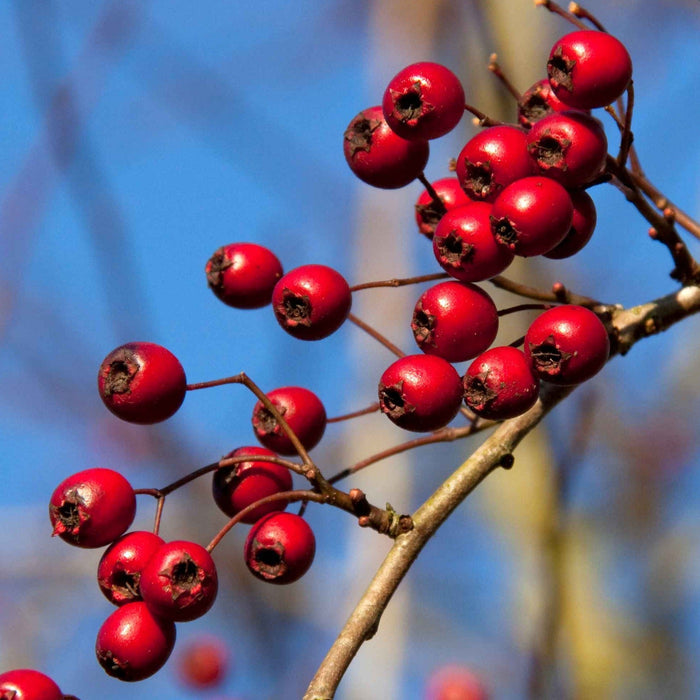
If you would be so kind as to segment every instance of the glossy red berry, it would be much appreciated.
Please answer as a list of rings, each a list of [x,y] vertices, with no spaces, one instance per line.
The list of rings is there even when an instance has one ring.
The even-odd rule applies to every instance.
[[[553,113],[571,110],[572,106],[561,101],[553,91],[548,79],[542,79],[533,84],[529,89],[524,92],[518,102],[518,120],[524,128],[529,129],[539,120]]]
[[[156,550],[142,571],[140,582],[141,596],[153,614],[166,619],[176,621],[189,621],[200,617],[208,611],[214,603],[218,589],[218,579],[215,565],[211,556],[203,546],[189,541],[172,541],[164,544]]]
[[[462,187],[471,199],[493,202],[502,189],[512,182],[533,173],[533,165],[527,150],[526,133],[518,127],[507,125],[501,125],[485,128],[468,141],[461,151],[456,162],[456,173]]]
[[[287,584],[296,581],[306,573],[312,564],[315,553],[315,539],[312,529],[301,516],[291,513],[272,513],[260,519],[251,529],[244,545],[244,556],[247,567],[258,579],[277,584]]]
[[[281,414],[306,450],[312,449],[321,439],[325,431],[327,417],[325,409],[319,398],[311,391],[302,387],[289,386],[279,388],[267,393],[267,397]],[[281,455],[295,455],[296,451],[293,444],[275,417],[259,400],[254,407],[252,421],[254,432],[263,445]]]
[[[98,388],[100,396],[105,405],[113,414],[126,421],[141,424],[152,424],[165,420],[174,414],[182,404],[186,393],[186,376],[181,364],[169,350],[157,344],[149,342],[133,342],[121,346],[112,351],[103,361],[98,372]]]
[[[411,326],[416,341],[422,351],[430,355],[435,355],[451,362],[460,362],[473,358],[490,346],[497,334],[499,322],[496,306],[488,294],[475,285],[453,281],[449,281],[434,285],[422,294],[415,306]]]
[[[457,178],[453,177],[448,177],[434,181],[432,185],[442,203],[441,207],[436,204],[428,190],[424,190],[418,198],[415,205],[415,216],[419,232],[432,240],[436,228],[446,211],[467,204],[470,200],[462,188]]]
[[[275,286],[272,297],[272,305],[277,320],[281,327],[294,337],[305,340],[317,340],[327,337],[340,327],[350,312],[352,297],[349,286],[343,276],[332,268],[317,264],[309,264],[294,269],[283,276]]]
[[[537,171],[556,180],[568,188],[580,187],[589,183],[603,172],[607,154],[607,140],[602,125],[598,119],[584,112],[576,111],[567,111],[546,116],[533,125],[527,136],[529,152]]]
[[[271,302],[273,288],[283,273],[282,265],[276,255],[266,247],[254,243],[239,242],[219,247],[206,264],[205,270],[209,287],[220,300],[230,306],[241,309],[253,309],[265,306]]]
[[[222,682],[228,670],[229,662],[229,655],[227,647],[221,639],[207,635],[200,635],[187,643],[178,657],[178,669],[181,680],[187,685],[195,689],[213,688]]]
[[[378,387],[380,410],[394,423],[404,429],[419,432],[425,432],[435,430],[444,426],[452,420],[458,412],[462,399],[462,388],[459,375],[450,363],[438,356],[419,354],[402,357],[390,365],[382,375]]]
[[[221,467],[214,472],[212,487],[214,499],[219,508],[228,516],[232,517],[249,505],[261,499],[274,494],[290,490],[292,486],[292,477],[290,471],[283,466],[270,462],[254,460],[257,455],[276,456],[271,450],[257,446],[245,446],[231,452],[225,457],[236,457],[250,455],[251,459],[236,464],[230,467]],[[278,501],[256,507],[241,521],[251,524],[270,512],[284,510],[287,505],[285,501]]]
[[[597,215],[595,205],[592,199],[585,190],[569,190],[573,206],[573,214],[571,228],[563,240],[551,250],[544,254],[545,257],[553,259],[561,259],[570,257],[577,253],[584,248],[592,236],[597,222]]]
[[[512,183],[502,191],[494,203],[490,218],[493,233],[496,241],[517,255],[524,256],[540,255],[550,250],[563,240],[571,228],[573,213],[573,204],[568,191],[556,181],[545,177],[531,176]]]
[[[0,674],[0,700],[63,700],[64,696],[59,687],[50,677],[34,669],[13,669]]]
[[[141,599],[140,590],[140,580],[142,571],[155,552],[165,542],[157,535],[148,531],[134,531],[124,535],[115,541],[107,548],[102,556],[98,565],[97,578],[100,589],[110,602],[118,606]]]
[[[503,272],[513,260],[515,254],[508,248],[498,244],[492,232],[490,217],[492,210],[492,204],[472,201],[465,205],[454,208],[443,217],[437,227],[433,239],[433,252],[438,263],[451,277],[464,282],[476,282],[488,279]]]
[[[354,174],[366,183],[378,188],[389,189],[401,188],[414,180],[423,172],[429,156],[429,145],[427,141],[408,140],[400,137],[389,127],[384,118],[381,106],[375,106],[362,111],[351,121],[344,134],[344,152],[346,160]]]
[[[552,48],[547,65],[549,80],[553,90],[560,99],[573,107],[589,109],[606,106],[612,103],[624,93],[632,77],[632,63],[628,52],[622,42],[608,33],[592,30],[573,31],[559,39]]]
[[[441,64],[429,62],[420,62],[408,66],[400,71],[390,82],[385,91],[382,104],[385,119],[394,132],[405,139],[416,140],[427,140],[437,138],[449,132],[457,125],[465,111],[465,95],[461,83],[454,73]]]
[[[534,370],[542,379],[555,384],[568,385],[577,384],[594,376],[605,364],[608,359],[610,348],[609,337],[604,325],[597,315],[588,309],[575,305],[564,305],[546,311],[539,315],[530,326],[525,336],[525,351]]]
[[[58,485],[51,496],[49,507],[49,513],[54,535],[73,545],[85,548],[98,548],[110,543],[125,532],[132,523],[136,510],[136,500],[133,488],[121,474],[110,469],[100,468],[93,468],[71,475]]]
[[[539,381],[522,350],[509,346],[490,348],[477,357],[468,368],[463,379],[465,404],[478,415],[487,419],[500,420],[520,415],[533,406],[538,397]]]
[[[483,684],[475,673],[469,669],[461,666],[449,665],[440,668],[430,677],[426,690],[425,700],[489,700],[489,695]]]
[[[105,621],[98,632],[96,644],[96,655],[99,663],[109,675],[123,681],[140,681],[156,673],[167,661],[173,649],[176,638],[176,630],[174,622],[156,617],[148,608],[144,602],[138,601],[129,603],[116,609]]]

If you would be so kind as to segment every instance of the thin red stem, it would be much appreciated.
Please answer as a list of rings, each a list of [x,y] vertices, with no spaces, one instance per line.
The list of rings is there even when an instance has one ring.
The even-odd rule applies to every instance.
[[[360,320],[358,317],[351,313],[348,317],[349,320],[383,345],[399,358],[404,357],[406,353],[401,350],[395,345],[371,326]]]
[[[448,273],[431,273],[429,274],[407,278],[394,278],[363,283],[350,287],[352,292],[373,288],[388,287],[398,287],[449,278]]]
[[[352,419],[353,418],[373,413],[379,410],[379,404],[380,403],[376,402],[365,408],[335,417],[327,419],[327,423],[334,423]]]

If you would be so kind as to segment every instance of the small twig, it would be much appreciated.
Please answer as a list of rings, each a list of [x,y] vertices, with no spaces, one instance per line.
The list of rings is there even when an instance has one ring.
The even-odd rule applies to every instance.
[[[576,2],[569,2],[568,11],[573,15],[579,18],[588,20],[594,27],[600,31],[607,33],[607,31],[600,21],[591,13],[586,8],[582,7]]]
[[[627,103],[625,111],[625,120],[623,126],[620,148],[617,159],[618,165],[623,169],[626,165],[627,161],[633,141],[633,133],[631,129],[632,117],[634,105],[634,92],[633,81],[630,80],[627,90]]]
[[[350,287],[351,292],[354,292],[366,289],[385,287],[398,287],[449,278],[448,273],[442,273],[432,273],[424,275],[407,278],[394,278],[363,283]]]
[[[504,124],[504,122],[493,119],[477,108],[469,104],[465,104],[465,110],[476,116],[475,125],[483,127],[499,126]]]
[[[548,304],[533,304],[523,304],[510,307],[498,310],[497,314],[499,317],[522,311],[531,310],[547,310],[552,308],[552,305]]]
[[[544,7],[551,12],[560,16],[578,28],[585,30],[590,28],[573,14],[567,11],[552,0],[534,0],[534,5]]]
[[[569,291],[560,283],[554,283],[557,287],[556,291],[547,291],[521,284],[499,275],[489,280],[495,286],[520,296],[545,302],[553,302],[575,304],[600,311],[607,310],[612,307],[592,298],[574,293]]]
[[[447,208],[430,181],[425,176],[424,172],[421,172],[417,178],[424,186],[431,198],[433,209],[438,216],[443,215],[447,212]]]
[[[497,77],[515,100],[516,102],[520,102],[522,95],[514,86],[510,80],[506,76],[498,62],[498,58],[496,53],[492,53],[489,59],[488,70]]]
[[[349,320],[383,345],[399,358],[405,356],[406,354],[384,336],[377,331],[372,327],[359,319],[358,317],[351,313],[348,317]]]
[[[343,421],[355,418],[361,416],[373,413],[379,410],[379,404],[380,403],[376,402],[365,408],[335,417],[329,418],[327,419],[327,423],[334,423]]]

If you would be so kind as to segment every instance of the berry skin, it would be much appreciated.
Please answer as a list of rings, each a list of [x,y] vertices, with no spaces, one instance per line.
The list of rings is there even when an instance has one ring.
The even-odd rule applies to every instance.
[[[317,340],[327,337],[340,327],[349,314],[352,302],[352,297],[349,286],[343,276],[333,269],[324,265],[308,264],[294,269],[283,276],[275,286],[272,297],[272,305],[277,320],[281,327],[294,337],[305,340]]]
[[[491,215],[491,225],[496,241],[519,256],[532,256],[546,253],[562,241],[571,228],[573,213],[573,205],[570,195],[564,187],[555,181],[545,177],[530,176],[514,182],[504,189],[494,203]]]
[[[344,134],[344,154],[347,162],[354,174],[369,185],[384,189],[395,189],[403,187],[413,181],[423,172],[429,156],[429,145],[427,141],[406,140],[397,135],[385,121],[381,106],[374,106],[359,113],[349,124]]]
[[[292,477],[289,470],[279,464],[251,459],[229,467],[221,467],[214,472],[212,486],[214,501],[227,516],[232,517],[249,505],[265,497],[292,489]],[[257,507],[241,520],[245,523],[252,524],[265,515],[271,512],[284,510],[287,505],[285,501],[278,501]],[[270,450],[257,446],[245,446],[231,452],[225,457],[234,457],[246,455],[256,455],[277,456]]]
[[[602,322],[595,313],[583,307],[575,305],[564,305],[543,312],[533,321],[525,335],[525,352],[534,370],[543,380],[560,385],[571,385],[583,382],[595,375],[605,364],[609,356],[610,346],[608,334]]]
[[[196,543],[187,541],[171,541],[161,546],[152,556],[142,571],[140,586],[142,598],[153,614],[159,617],[178,622],[193,620],[205,614],[211,607],[215,601],[218,589],[218,579],[215,565],[211,556],[204,547]]]
[[[13,669],[0,674],[0,700],[63,700],[64,696],[59,687],[49,676],[33,669]]]
[[[466,204],[470,201],[456,177],[448,177],[436,181],[432,184],[442,203],[443,207],[437,207],[430,194],[426,189],[422,192],[415,204],[415,217],[420,233],[432,240],[436,227],[446,211]]]
[[[277,584],[286,584],[294,582],[303,576],[312,564],[315,553],[315,538],[312,530],[308,524],[301,516],[291,513],[272,513],[260,519],[251,529],[244,545],[244,559],[251,573],[261,580]]]
[[[426,691],[425,700],[488,700],[489,694],[477,676],[469,669],[454,665],[448,665],[437,670],[430,678]]]
[[[174,414],[183,403],[186,392],[186,376],[181,364],[173,354],[162,346],[149,342],[133,342],[121,346],[112,351],[103,361],[98,372],[98,388],[99,394],[106,407],[115,415],[125,421],[140,424],[152,424],[165,420]]]
[[[592,236],[597,222],[597,215],[595,205],[592,199],[585,190],[569,190],[573,206],[573,215],[571,227],[564,239],[553,249],[543,255],[551,259],[564,259],[572,256],[584,248]]]
[[[457,125],[465,111],[465,97],[464,90],[459,80],[452,71],[440,64],[429,62],[420,62],[408,66],[399,72],[390,82],[384,93],[382,105],[384,117],[393,131],[404,139],[415,140],[428,140],[437,138],[449,132]]]
[[[477,286],[467,283],[449,281],[434,285],[423,293],[416,304],[411,325],[415,339],[422,351],[429,355],[435,355],[451,362],[460,362],[473,358],[490,346],[497,334],[499,322],[496,306],[489,295]]]
[[[499,125],[484,129],[467,142],[461,151],[456,162],[456,173],[462,187],[470,198],[479,201],[493,202],[503,188],[512,182],[533,173],[533,163],[528,155],[526,133],[518,127],[507,125]]]
[[[110,543],[126,531],[134,519],[136,510],[136,500],[133,488],[121,474],[113,470],[101,468],[93,468],[73,474],[58,485],[51,496],[49,507],[49,513],[54,535],[75,546],[86,548],[98,548]]]
[[[157,535],[148,531],[134,531],[124,535],[112,543],[105,551],[98,565],[97,578],[100,589],[110,602],[118,606],[141,599],[140,590],[140,579],[142,571],[154,553],[165,542]]]
[[[228,669],[228,651],[222,640],[215,637],[202,635],[190,641],[180,654],[178,660],[178,669],[181,680],[188,686],[198,689],[211,688],[219,685],[224,678]]]
[[[518,103],[518,120],[525,129],[529,129],[539,120],[553,113],[571,110],[572,106],[561,101],[553,91],[548,79],[542,79],[533,84],[530,88],[523,93]]]
[[[433,239],[433,252],[438,263],[451,277],[464,282],[476,282],[488,279],[503,272],[514,259],[514,253],[508,248],[498,244],[492,232],[490,220],[492,204],[472,201],[467,204],[449,211],[441,220],[436,229]]]
[[[567,188],[574,188],[586,185],[603,172],[607,154],[607,140],[602,125],[599,120],[584,112],[576,111],[567,111],[546,116],[533,125],[527,136],[528,150],[538,172],[558,181]]]
[[[176,638],[176,630],[174,622],[154,616],[144,602],[137,601],[125,605],[116,609],[105,621],[98,632],[96,644],[96,655],[99,663],[109,675],[121,680],[130,682],[143,680],[157,672],[167,661],[173,649]]]
[[[218,248],[206,264],[205,270],[209,287],[220,300],[230,306],[241,309],[252,309],[264,307],[271,302],[273,288],[283,273],[283,268],[278,258],[268,249],[255,243],[237,242]]]
[[[478,415],[491,420],[502,420],[522,414],[534,405],[538,397],[539,381],[522,350],[509,346],[502,346],[489,349],[477,357],[468,368],[463,380],[465,404]]]
[[[609,105],[624,93],[632,77],[632,63],[626,48],[618,39],[604,32],[592,30],[573,31],[559,39],[552,48],[547,65],[549,81],[558,98],[575,108],[590,109]]]
[[[290,386],[276,389],[266,394],[299,439],[306,450],[311,450],[321,439],[325,431],[327,415],[324,406],[318,397],[311,391],[302,387]],[[264,446],[282,455],[296,455],[296,450],[293,444],[274,416],[258,401],[253,409],[252,424],[256,436]]]
[[[460,378],[453,366],[439,356],[419,354],[402,357],[389,366],[382,375],[378,387],[380,410],[394,423],[401,428],[417,432],[433,431],[444,426],[452,420],[458,412],[462,399],[462,388]]]

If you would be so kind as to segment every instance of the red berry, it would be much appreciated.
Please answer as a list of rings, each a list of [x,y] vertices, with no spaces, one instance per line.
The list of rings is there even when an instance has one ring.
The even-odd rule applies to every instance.
[[[140,586],[142,598],[154,615],[173,621],[189,621],[202,616],[211,608],[217,595],[218,583],[216,568],[209,552],[199,544],[187,541],[172,541],[162,545],[152,556],[142,571]]]
[[[244,545],[244,556],[246,564],[251,572],[260,579],[271,583],[282,584],[292,583],[302,577],[312,564],[315,553],[315,538],[312,530],[308,524],[301,516],[291,513],[272,513],[260,519],[251,529]]]
[[[546,311],[539,315],[530,326],[525,336],[525,351],[533,368],[542,379],[556,384],[567,385],[577,384],[594,376],[605,364],[609,356],[610,346],[608,334],[604,325],[597,315],[588,309],[575,305],[564,305]]]
[[[528,150],[538,171],[569,188],[580,187],[590,182],[603,172],[607,154],[607,140],[602,125],[598,119],[581,111],[567,111],[550,115],[537,122],[528,133]]]
[[[320,399],[311,391],[302,387],[289,386],[279,388],[267,393],[267,397],[281,414],[306,450],[312,449],[321,439],[325,431],[326,423],[326,411]],[[255,434],[262,444],[281,455],[295,455],[296,451],[293,444],[275,417],[259,400],[254,407],[252,421]]]
[[[499,322],[496,306],[489,295],[478,287],[472,284],[449,281],[435,285],[422,294],[415,306],[411,327],[416,341],[423,352],[430,355],[436,355],[450,362],[460,362],[473,358],[490,346],[497,334]]]
[[[550,250],[563,240],[571,228],[573,213],[573,205],[570,195],[564,187],[555,181],[545,177],[530,176],[514,182],[504,189],[494,203],[491,215],[492,230],[498,243],[508,248],[517,255],[524,256],[540,255]]]
[[[438,224],[445,212],[468,203],[470,201],[456,177],[448,177],[434,181],[432,185],[443,205],[437,206],[428,190],[424,190],[418,198],[415,205],[415,217],[420,233],[432,239]]]
[[[264,247],[253,243],[237,242],[218,248],[206,264],[205,270],[209,287],[220,300],[230,306],[241,309],[251,309],[263,307],[270,303],[274,286],[283,273],[282,265],[273,252]]]
[[[189,641],[180,654],[178,668],[180,677],[185,684],[197,689],[210,688],[219,684],[225,676],[228,669],[228,650],[223,641],[215,637],[203,635]]]
[[[544,254],[545,258],[560,259],[571,257],[585,247],[594,232],[597,220],[597,215],[595,205],[592,199],[585,190],[573,190],[569,192],[573,206],[573,216],[570,230],[561,242],[551,250]]]
[[[426,692],[425,700],[488,700],[489,695],[484,686],[474,672],[461,666],[449,665],[441,668],[430,678]]]
[[[384,93],[382,105],[385,119],[394,132],[406,139],[417,140],[427,140],[437,138],[449,132],[458,124],[465,110],[465,96],[463,88],[459,80],[452,71],[440,64],[429,62],[420,62],[408,66],[400,71],[390,82]]]
[[[284,275],[275,286],[272,297],[272,304],[277,321],[285,331],[297,338],[305,340],[317,340],[327,337],[340,327],[350,312],[352,297],[349,286],[343,276],[333,269],[324,265],[310,264],[296,268]]]
[[[64,696],[57,684],[48,676],[33,669],[13,669],[0,674],[0,700],[62,700]]]
[[[453,366],[441,357],[421,354],[402,357],[387,368],[381,377],[378,388],[380,409],[393,422],[400,427],[408,430],[420,432],[435,430],[444,426],[452,420],[458,412],[462,398],[462,388],[460,378]]]
[[[523,352],[511,346],[503,346],[489,349],[477,357],[468,368],[463,380],[465,403],[478,415],[488,419],[499,420],[510,418],[519,415],[532,407],[538,398],[539,382]]]
[[[543,79],[538,81],[523,93],[518,103],[518,120],[524,128],[529,129],[539,120],[553,113],[571,110],[572,106],[564,103],[557,96],[552,89],[548,79]]]
[[[346,160],[354,174],[365,182],[375,187],[386,189],[400,188],[410,183],[423,172],[429,156],[429,145],[427,141],[406,140],[396,134],[385,121],[380,105],[363,110],[351,121],[344,134],[344,152]]]
[[[96,644],[96,653],[99,663],[109,675],[124,681],[140,681],[154,674],[165,664],[173,649],[176,637],[176,630],[174,622],[155,617],[144,602],[137,601],[125,605],[116,609],[105,621],[98,632]]]
[[[221,467],[214,472],[212,487],[214,499],[219,508],[228,516],[232,517],[249,505],[265,497],[292,489],[292,477],[290,471],[284,467],[275,463],[255,460],[254,455],[277,456],[270,450],[257,446],[245,446],[231,452],[225,457],[235,457],[249,455],[253,458],[230,467]],[[243,522],[251,524],[270,512],[284,510],[287,504],[282,500],[257,507],[241,520]]]
[[[466,143],[456,160],[456,173],[462,187],[472,199],[493,202],[501,190],[513,181],[533,173],[533,164],[528,155],[526,133],[518,127],[507,125],[499,125],[484,129]]]
[[[632,77],[632,63],[626,48],[619,40],[607,33],[593,30],[583,30],[572,32],[559,39],[552,48],[547,65],[549,80],[553,90],[560,99],[573,107],[589,109],[605,106],[613,102],[624,93]]]
[[[123,420],[140,424],[150,424],[162,421],[173,415],[182,404],[186,391],[186,376],[181,364],[171,352],[162,346],[149,342],[133,342],[118,347],[103,360],[98,373],[98,389],[105,406],[114,414]]]
[[[57,535],[70,544],[85,548],[98,548],[110,543],[126,531],[135,517],[136,505],[134,490],[126,479],[116,471],[102,468],[93,468],[76,473],[67,478],[56,487],[50,500],[49,511],[54,536]]]
[[[158,535],[147,531],[134,531],[124,535],[112,543],[103,554],[98,565],[97,578],[100,589],[110,602],[118,606],[141,599],[140,590],[140,580],[142,571],[154,553],[164,542]]]
[[[436,260],[450,276],[464,282],[474,282],[486,280],[504,271],[514,259],[514,253],[506,247],[498,244],[492,232],[490,219],[492,204],[472,201],[465,205],[454,208],[443,217],[437,227],[433,239],[433,250]]]

